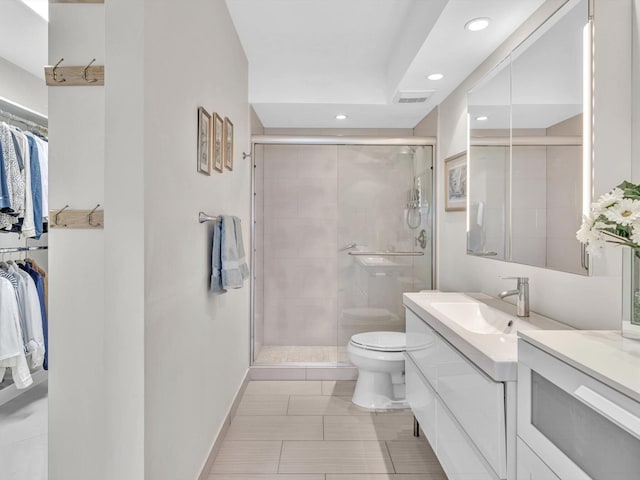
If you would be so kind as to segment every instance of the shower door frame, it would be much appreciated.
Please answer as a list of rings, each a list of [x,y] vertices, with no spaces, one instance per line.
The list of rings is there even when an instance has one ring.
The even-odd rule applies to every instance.
[[[432,289],[436,289],[437,271],[436,255],[437,249],[437,231],[436,220],[438,212],[438,195],[437,180],[439,176],[439,170],[436,158],[436,137],[398,137],[354,136],[305,136],[283,135],[251,135],[251,263],[250,288],[250,366],[255,366],[255,300],[256,222],[256,209],[255,205],[256,195],[255,183],[256,157],[256,145],[329,145],[342,146],[349,145],[372,146],[431,146],[433,170],[432,177],[432,201],[431,250],[431,281]],[[348,366],[337,362],[330,365],[316,362],[288,362],[284,364],[263,364],[267,366],[286,367],[306,367],[310,366],[335,367]]]

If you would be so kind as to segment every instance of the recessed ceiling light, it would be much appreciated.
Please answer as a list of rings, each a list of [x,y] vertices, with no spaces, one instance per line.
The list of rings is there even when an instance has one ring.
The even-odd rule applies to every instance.
[[[339,114],[334,117],[338,120],[344,120],[348,118],[348,116],[344,114]]]
[[[480,121],[486,121],[490,118],[487,116],[479,116],[475,118],[477,119],[475,120]]]
[[[428,79],[434,81],[439,80],[443,78],[443,74],[438,73],[434,73],[427,76]]]
[[[465,29],[472,31],[478,31],[483,30],[488,27],[489,23],[490,23],[490,19],[485,17],[479,17],[481,18],[476,18],[469,21],[465,24]]]

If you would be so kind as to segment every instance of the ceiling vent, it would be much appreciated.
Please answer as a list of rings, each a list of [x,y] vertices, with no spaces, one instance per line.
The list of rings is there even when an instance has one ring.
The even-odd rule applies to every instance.
[[[398,91],[393,99],[393,103],[400,104],[423,103],[427,101],[431,97],[435,90],[421,90],[419,91]]]

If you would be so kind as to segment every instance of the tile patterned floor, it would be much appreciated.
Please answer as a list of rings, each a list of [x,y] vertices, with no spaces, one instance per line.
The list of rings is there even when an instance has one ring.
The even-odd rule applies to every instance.
[[[446,480],[446,476],[424,436],[413,438],[413,420],[409,411],[373,412],[356,407],[351,402],[355,381],[251,381],[247,388],[211,470],[209,480]]]
[[[275,364],[280,363],[308,363],[323,362],[334,363],[339,362],[348,363],[349,361],[346,346],[337,347],[335,346],[263,346],[260,349],[256,358],[257,363]]]

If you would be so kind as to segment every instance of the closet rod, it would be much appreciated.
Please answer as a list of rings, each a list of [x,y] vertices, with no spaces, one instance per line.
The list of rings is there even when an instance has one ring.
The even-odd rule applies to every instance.
[[[9,253],[13,253],[31,251],[44,250],[48,250],[48,246],[31,246],[29,247],[18,247],[4,248],[0,248],[0,254]]]
[[[40,129],[48,132],[48,127],[42,125],[27,119],[21,117],[6,111],[0,109],[0,116],[10,121],[14,121],[19,122],[30,127]]]

